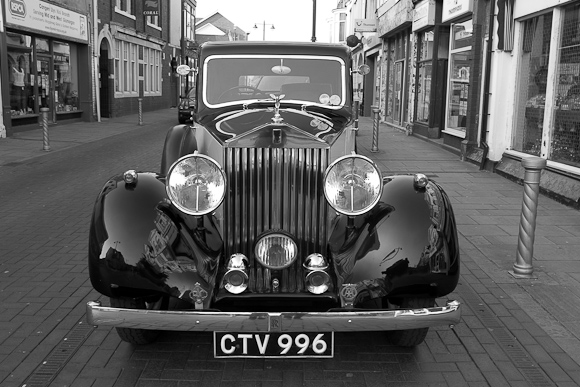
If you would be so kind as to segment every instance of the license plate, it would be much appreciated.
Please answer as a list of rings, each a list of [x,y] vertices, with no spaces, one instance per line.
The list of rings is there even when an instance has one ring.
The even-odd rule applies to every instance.
[[[308,333],[290,332],[286,333],[278,332],[247,332],[241,333],[219,332],[214,332],[214,355],[216,358],[237,357],[281,357],[292,358],[313,357],[332,358],[334,353],[333,347],[334,341],[334,332],[324,332]]]

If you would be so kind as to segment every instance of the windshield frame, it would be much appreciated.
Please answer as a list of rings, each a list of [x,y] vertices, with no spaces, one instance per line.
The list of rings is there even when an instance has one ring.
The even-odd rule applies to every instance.
[[[294,59],[322,60],[338,62],[340,66],[340,78],[341,100],[339,104],[335,105],[323,104],[324,103],[302,100],[298,100],[282,99],[281,103],[293,103],[301,105],[314,105],[323,107],[334,110],[340,109],[346,106],[347,98],[346,69],[346,64],[342,57],[334,56],[312,55],[289,54],[291,55],[281,54],[219,54],[217,55],[211,55],[205,58],[203,63],[202,78],[202,100],[206,107],[213,108],[219,108],[236,105],[246,105],[256,101],[264,100],[255,98],[251,99],[242,99],[234,101],[230,101],[219,103],[210,103],[207,98],[208,84],[208,65],[211,60],[222,59]]]

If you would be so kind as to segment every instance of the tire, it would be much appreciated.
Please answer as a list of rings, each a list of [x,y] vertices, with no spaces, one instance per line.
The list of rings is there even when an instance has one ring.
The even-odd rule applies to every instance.
[[[123,341],[136,345],[141,345],[150,344],[156,341],[161,331],[153,330],[138,329],[117,327],[116,328],[118,335]],[[143,299],[119,298],[110,298],[110,302],[111,306],[116,308],[137,309],[147,309],[147,306]]]
[[[180,116],[179,115],[178,120],[179,124],[186,124],[187,120],[184,118]]]
[[[403,347],[415,347],[423,342],[428,332],[429,328],[420,328],[418,329],[414,329],[390,331],[386,334],[391,344]],[[404,309],[426,308],[434,306],[434,299],[430,298],[409,298],[402,300],[400,307]]]

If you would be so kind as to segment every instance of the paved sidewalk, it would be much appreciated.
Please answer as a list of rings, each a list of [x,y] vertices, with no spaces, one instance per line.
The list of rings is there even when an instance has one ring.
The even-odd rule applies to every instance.
[[[462,162],[459,156],[430,141],[411,136],[386,124],[379,124],[378,152],[372,152],[373,121],[361,116],[357,138],[358,152],[368,156],[377,162],[384,174],[421,172],[440,183],[451,198],[458,226],[462,256],[462,281],[469,281],[498,317],[509,319],[509,302],[504,302],[504,298],[510,298],[534,320],[576,363],[580,364],[580,252],[580,212],[540,194],[539,200],[533,257],[534,279],[516,279],[508,272],[514,269],[523,195],[523,186],[488,171],[480,171],[479,167],[469,162]],[[494,299],[503,305],[494,305]]]
[[[435,143],[412,136],[384,124],[379,125],[378,152],[371,152],[373,133],[372,120],[361,116],[357,139],[359,152],[368,156],[377,162],[384,174],[422,172],[443,185],[452,200],[457,221],[462,255],[462,282],[467,282],[485,302],[480,311],[489,311],[509,327],[510,336],[526,346],[526,350],[534,352],[536,360],[546,358],[557,359],[562,350],[541,343],[552,343],[542,338],[550,338],[578,364],[580,364],[580,275],[580,213],[545,196],[540,196],[534,250],[534,279],[515,279],[509,273],[515,261],[523,190],[522,186],[488,171],[480,171],[477,165],[461,161],[458,156]],[[0,167],[28,162],[47,154],[140,128],[136,114],[100,122],[59,125],[49,128],[50,152],[43,151],[43,134],[41,129],[18,133],[12,138],[0,139]],[[174,117],[177,124],[177,112],[174,108],[143,113],[143,125],[160,125],[159,130],[165,131],[169,128],[159,124]],[[510,308],[524,311],[544,331],[529,333],[531,324],[519,323]],[[474,298],[461,283],[458,290],[460,300],[468,304]],[[564,361],[555,361],[561,368]]]
[[[22,162],[48,153],[55,152],[82,144],[100,140],[104,138],[114,136],[129,131],[140,129],[138,115],[129,115],[112,119],[103,118],[101,122],[79,122],[49,125],[48,130],[48,139],[49,151],[44,150],[44,140],[42,128],[14,133],[14,137],[6,138],[0,138],[0,167]],[[158,125],[162,122],[166,123],[168,118],[174,117],[175,124],[177,124],[177,109],[164,109],[152,112],[143,112],[142,117],[143,126]],[[163,125],[160,130],[167,131],[167,126]]]

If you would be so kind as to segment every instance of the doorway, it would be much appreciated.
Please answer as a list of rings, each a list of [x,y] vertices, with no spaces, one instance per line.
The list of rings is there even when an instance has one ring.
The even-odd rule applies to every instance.
[[[49,108],[48,116],[49,122],[56,123],[56,119],[54,105],[54,98],[55,94],[54,87],[54,81],[50,75],[52,66],[51,61],[51,57],[49,56],[37,55],[37,69],[38,91],[38,99],[37,101],[40,113],[40,108]]]
[[[108,45],[104,39],[100,44],[99,61],[99,95],[100,109],[101,117],[110,118],[110,110],[109,87],[109,49]]]

